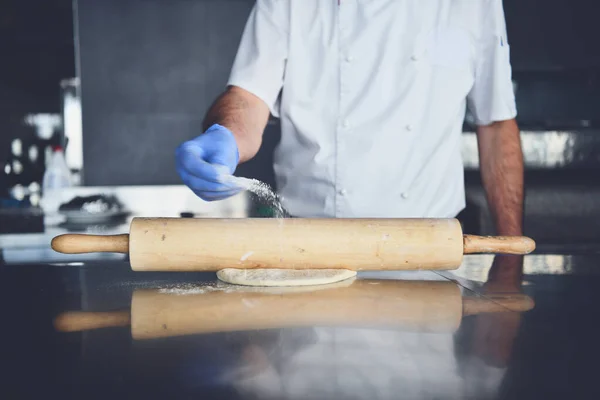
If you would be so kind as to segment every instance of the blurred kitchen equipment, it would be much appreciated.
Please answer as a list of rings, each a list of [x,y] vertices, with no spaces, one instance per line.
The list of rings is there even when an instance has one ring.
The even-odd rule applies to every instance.
[[[95,195],[80,197],[76,197],[59,207],[59,213],[66,217],[66,223],[71,224],[94,224],[109,223],[115,220],[125,218],[129,213],[123,206],[116,196],[112,195],[100,195]]]
[[[83,152],[82,129],[82,114],[80,92],[80,82],[79,78],[71,78],[60,81],[62,102],[62,117],[63,133],[66,141],[68,141],[68,145],[65,150],[65,157],[67,165],[72,172],[73,182],[76,186],[81,183],[81,171],[83,167]]]
[[[47,165],[43,180],[42,193],[42,204],[45,210],[56,210],[62,199],[63,191],[72,186],[70,171],[65,160],[62,146],[55,146],[54,151]],[[61,220],[55,215],[49,213],[46,217],[46,223],[50,225],[56,224]]]
[[[55,146],[53,149],[53,153],[45,171],[43,181],[43,186],[44,195],[55,190],[59,190],[71,187],[72,185],[70,171],[65,160],[63,148],[60,146]]]
[[[60,136],[57,130],[60,122],[55,114],[33,114],[25,116],[12,133],[15,137],[10,141],[10,146],[5,153],[1,155],[0,165],[2,166],[0,184],[0,198],[7,200],[17,200],[19,207],[28,206],[38,206],[40,202],[42,182],[46,166],[51,155],[51,147],[59,142]],[[3,208],[9,208],[5,204]]]

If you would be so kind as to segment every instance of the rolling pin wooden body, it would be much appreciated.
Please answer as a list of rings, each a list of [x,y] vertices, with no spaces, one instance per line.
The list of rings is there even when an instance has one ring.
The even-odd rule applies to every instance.
[[[497,296],[492,300],[479,297],[462,297],[459,286],[452,282],[376,280],[358,280],[345,287],[323,288],[297,292],[290,288],[275,292],[271,289],[242,288],[238,291],[227,289],[192,294],[176,293],[165,293],[159,290],[137,290],[133,294],[130,312],[96,313],[71,312],[60,315],[54,323],[59,331],[73,331],[128,324],[130,315],[131,333],[134,339],[147,339],[195,334],[315,326],[340,326],[361,328],[396,329],[403,331],[436,332],[453,332],[458,329],[464,316],[485,313],[524,311],[533,308],[533,301],[527,296],[518,294]]]
[[[268,268],[313,269],[343,268],[353,270],[414,270],[418,269],[447,270],[459,267],[464,253],[493,252],[516,254],[527,254],[536,247],[531,239],[523,237],[482,237],[463,235],[460,223],[455,219],[187,219],[165,218],[135,218],[131,224],[129,235],[106,236],[66,235],[56,237],[52,243],[53,249],[61,253],[116,252],[129,253],[132,270],[140,271],[215,271],[225,268]]]

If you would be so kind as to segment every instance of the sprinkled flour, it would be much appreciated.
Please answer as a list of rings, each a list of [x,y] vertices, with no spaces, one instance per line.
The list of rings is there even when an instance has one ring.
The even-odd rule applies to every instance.
[[[252,193],[257,196],[258,200],[262,203],[267,205],[273,208],[275,213],[275,218],[284,218],[289,217],[289,213],[282,206],[280,197],[273,191],[269,185],[256,179],[251,179],[239,177],[233,177],[237,185]]]
[[[254,194],[261,203],[273,208],[276,218],[286,218],[290,216],[288,212],[282,206],[280,197],[275,193],[269,185],[259,180],[233,176],[227,173],[222,173],[220,179],[224,182],[237,186]]]
[[[258,293],[268,295],[283,295],[324,290],[349,286],[355,280],[351,279],[335,283],[312,286],[284,287],[258,287],[235,285],[219,281],[214,281],[198,283],[181,283],[161,285],[154,288],[158,293],[178,296],[191,295],[198,295],[218,292],[246,294],[247,293]]]
[[[182,295],[191,295],[208,293],[213,292],[221,292],[219,291],[230,292],[234,288],[230,285],[220,282],[207,282],[202,284],[186,283],[174,284],[158,288],[158,292],[163,294]]]
[[[207,288],[200,286],[195,286],[191,285],[181,285],[173,287],[167,288],[162,288],[158,290],[159,293],[164,294],[183,295],[187,295],[202,294],[207,292]]]

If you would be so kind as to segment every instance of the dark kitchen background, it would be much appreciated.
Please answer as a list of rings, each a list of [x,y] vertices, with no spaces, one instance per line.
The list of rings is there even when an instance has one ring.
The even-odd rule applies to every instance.
[[[22,122],[25,115],[42,113],[63,114],[60,81],[73,78],[81,97],[83,142],[83,184],[87,186],[148,185],[180,184],[174,169],[174,149],[181,142],[201,133],[201,122],[209,105],[224,87],[246,19],[254,0],[86,0],[70,1],[48,0],[3,0],[0,12],[0,167],[9,162],[12,139],[31,137],[31,127]],[[596,246],[600,241],[600,49],[596,0],[504,0],[519,114],[518,119],[523,135],[527,166],[526,232],[542,245]],[[466,176],[469,204],[461,218],[473,233],[491,233],[491,227],[479,181],[473,136],[467,119],[465,124]],[[239,174],[254,177],[273,184],[272,152],[279,138],[278,122],[273,119],[267,128],[263,148],[256,159],[240,167]],[[0,197],[8,195],[12,183],[0,172]],[[60,143],[61,129],[52,139]]]

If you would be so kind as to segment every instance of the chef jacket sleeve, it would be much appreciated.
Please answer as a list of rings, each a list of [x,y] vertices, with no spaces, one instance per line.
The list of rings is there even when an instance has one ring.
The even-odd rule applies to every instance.
[[[480,33],[477,43],[475,75],[474,84],[467,98],[469,109],[474,117],[477,125],[488,125],[496,121],[501,121],[511,119],[517,115],[515,99],[512,83],[512,71],[510,61],[510,50],[507,38],[506,26],[502,0],[487,0],[484,7],[482,22],[480,26]]]
[[[254,6],[248,19],[232,69],[229,80],[228,85],[236,86],[246,90],[257,96],[265,102],[274,116],[279,117],[280,95],[282,87],[288,50],[289,18],[289,0],[258,0]]]

